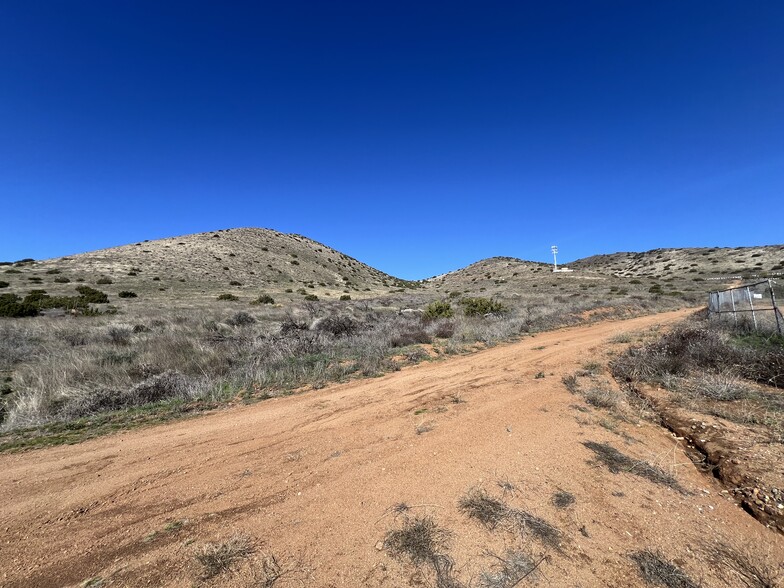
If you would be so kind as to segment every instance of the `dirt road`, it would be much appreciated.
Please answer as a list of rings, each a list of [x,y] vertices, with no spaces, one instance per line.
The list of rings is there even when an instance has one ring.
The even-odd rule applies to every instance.
[[[484,585],[509,550],[518,550],[540,564],[520,585],[535,581],[553,586],[645,586],[629,553],[655,550],[704,586],[719,586],[721,569],[708,561],[706,542],[718,539],[768,561],[784,561],[784,541],[723,497],[720,485],[694,467],[673,437],[652,423],[614,420],[567,391],[560,379],[589,362],[604,363],[625,345],[610,342],[620,334],[676,322],[688,310],[548,332],[470,355],[418,365],[384,376],[226,410],[182,422],[109,436],[76,445],[0,456],[0,584],[7,587],[114,586],[433,586],[432,565],[415,566],[384,548],[385,533],[426,515],[451,534],[440,550],[454,562],[451,578],[465,585]],[[512,508],[539,517],[558,529],[558,544],[543,542],[513,525],[483,526],[459,508],[459,500],[478,488]],[[251,539],[255,552],[207,581],[194,554],[207,543],[225,540],[240,533]],[[584,443],[607,443],[637,461],[647,461],[675,477],[685,493],[628,472],[611,473]],[[572,494],[575,503],[558,508],[552,500],[556,491]]]

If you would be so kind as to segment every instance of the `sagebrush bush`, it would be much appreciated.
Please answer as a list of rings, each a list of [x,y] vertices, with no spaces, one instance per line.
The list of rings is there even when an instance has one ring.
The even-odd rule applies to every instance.
[[[351,296],[347,294],[344,294],[339,297],[340,302],[341,301],[349,301],[351,300]]]
[[[114,283],[112,282],[114,281],[110,278],[106,277],[100,277],[96,282],[96,284],[101,285],[106,285]]]
[[[119,298],[136,298],[137,294],[136,293],[132,291],[125,290],[119,292],[118,295]]]
[[[250,303],[256,305],[267,304],[274,304],[275,302],[272,296],[266,294],[262,294],[256,299]]]
[[[426,306],[424,310],[423,317],[426,319],[451,318],[454,314],[451,304],[445,301],[434,301]]]
[[[318,301],[319,299],[317,295],[313,294],[307,294],[304,296],[304,300],[307,301]]]
[[[239,299],[240,298],[235,295],[230,293],[223,293],[217,296],[217,300],[226,301],[238,301]]]
[[[0,280],[0,288],[6,288],[10,286],[9,282],[3,281]]]
[[[465,316],[483,316],[491,314],[500,314],[508,311],[508,309],[502,303],[483,297],[469,297],[461,300],[460,303],[463,307]]]

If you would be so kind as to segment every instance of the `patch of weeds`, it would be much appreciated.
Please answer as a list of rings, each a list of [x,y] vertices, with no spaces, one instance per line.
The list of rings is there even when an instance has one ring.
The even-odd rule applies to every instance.
[[[458,506],[459,510],[471,518],[475,519],[488,529],[492,530],[502,524],[516,530],[522,534],[529,533],[544,543],[557,548],[561,535],[558,529],[546,521],[528,512],[510,507],[502,501],[490,496],[482,489],[471,491],[460,499]]]
[[[730,374],[720,373],[716,374],[708,373],[704,373],[697,377],[689,388],[689,392],[696,396],[723,402],[743,399],[749,397],[751,393],[750,388],[737,378]]]
[[[615,344],[627,344],[632,342],[632,336],[628,333],[622,333],[610,338],[609,342]]]
[[[559,490],[553,494],[552,498],[552,502],[555,507],[562,509],[567,508],[576,502],[575,496],[567,491]]]
[[[612,473],[616,474],[622,472],[633,474],[655,483],[669,487],[683,494],[687,494],[674,477],[668,474],[659,468],[641,460],[635,460],[622,453],[608,444],[589,441],[583,442],[584,446],[594,452],[598,460],[602,462]]]
[[[708,561],[713,564],[727,585],[739,585],[751,588],[775,588],[781,586],[782,572],[777,572],[774,567],[761,560],[756,552],[742,552],[723,542],[704,546]]]
[[[562,382],[570,393],[574,394],[578,394],[580,392],[580,388],[579,384],[575,375],[567,375],[562,378]]]
[[[616,433],[618,426],[616,422],[608,419],[601,419],[598,424],[602,427],[611,432]]]
[[[79,586],[79,588],[99,588],[103,586],[104,582],[103,578],[99,577],[93,577],[82,582]]]
[[[186,521],[182,520],[174,520],[167,523],[164,527],[164,531],[170,533],[175,533],[182,529]]]
[[[541,379],[545,378],[545,373],[541,371],[534,376],[534,379]]]
[[[610,389],[602,388],[592,388],[582,393],[587,403],[595,407],[614,410],[618,408],[621,401],[620,395],[616,392]]]
[[[646,550],[630,554],[629,557],[637,564],[640,574],[647,583],[656,586],[663,586],[667,588],[698,588],[697,584],[692,581],[681,569],[664,559],[660,554]]]
[[[437,588],[457,588],[462,585],[454,578],[452,573],[454,562],[445,552],[448,548],[452,536],[451,532],[438,526],[436,522],[429,516],[406,519],[402,528],[388,532],[385,537],[383,544],[393,557],[400,560],[407,561],[416,567],[427,565],[431,567],[435,574]]]
[[[254,550],[249,536],[237,534],[222,542],[208,543],[195,553],[196,560],[203,566],[202,579],[209,579],[221,574],[230,569],[237,560],[245,558],[252,554]]]
[[[482,490],[475,490],[467,494],[460,499],[458,505],[459,510],[468,517],[476,520],[485,527],[490,530],[494,529],[500,524],[508,521],[510,515],[511,509],[502,501],[489,496]]]
[[[590,362],[583,365],[582,368],[583,372],[587,375],[597,375],[602,373],[602,365],[596,362]]]

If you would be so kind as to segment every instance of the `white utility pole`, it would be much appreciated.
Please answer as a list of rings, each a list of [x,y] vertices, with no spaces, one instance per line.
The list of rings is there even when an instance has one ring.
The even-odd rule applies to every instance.
[[[558,246],[554,245],[550,247],[554,258],[554,270],[552,271],[556,272],[558,271],[557,264],[557,260]]]

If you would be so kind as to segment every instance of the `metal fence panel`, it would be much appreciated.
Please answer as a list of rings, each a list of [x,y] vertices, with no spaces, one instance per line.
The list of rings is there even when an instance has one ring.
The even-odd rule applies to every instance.
[[[776,287],[771,279],[719,291],[710,292],[708,306],[709,318],[715,318],[719,320],[731,320],[739,326],[760,331],[781,333],[784,326],[784,317],[776,304]]]

